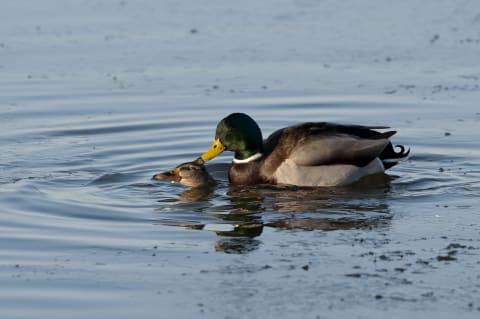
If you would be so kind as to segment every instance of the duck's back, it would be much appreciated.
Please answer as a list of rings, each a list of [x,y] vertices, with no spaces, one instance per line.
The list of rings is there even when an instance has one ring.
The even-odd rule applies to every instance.
[[[264,142],[265,157],[261,172],[265,176],[272,176],[277,184],[289,184],[309,186],[329,186],[350,184],[364,176],[383,171],[384,167],[378,158],[382,152],[390,143],[388,138],[396,133],[392,131],[381,133],[373,129],[383,129],[387,127],[372,127],[353,125],[342,125],[324,122],[318,123],[306,123],[281,129],[270,135]]]

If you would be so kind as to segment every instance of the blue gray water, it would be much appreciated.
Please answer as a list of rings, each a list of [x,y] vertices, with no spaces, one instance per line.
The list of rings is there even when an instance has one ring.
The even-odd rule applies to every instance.
[[[478,146],[480,115],[473,108],[427,103],[391,102],[359,97],[355,102],[338,97],[272,98],[206,100],[200,104],[184,98],[164,99],[158,96],[80,93],[76,96],[43,94],[27,97],[29,105],[13,104],[2,110],[2,161],[0,173],[0,201],[1,309],[7,318],[66,316],[70,317],[101,316],[125,318],[135,314],[153,318],[166,311],[173,316],[238,318],[247,313],[252,317],[296,316],[299,312],[313,318],[317,315],[353,315],[360,311],[366,317],[379,311],[424,315],[431,312],[477,314],[480,306],[478,272],[480,218],[478,214],[480,189],[479,153]],[[226,154],[208,164],[208,169],[220,184],[212,191],[192,190],[179,185],[150,179],[153,174],[195,158],[210,145],[216,123],[223,115],[239,110],[250,114],[257,119],[265,134],[285,125],[315,119],[321,120],[392,125],[398,132],[392,141],[412,147],[412,154],[409,160],[392,169],[389,175],[345,188],[229,187],[226,176],[231,154]]]
[[[0,318],[363,318],[477,318],[480,312],[480,142],[479,2],[471,1],[328,1],[186,1],[47,0],[41,1],[1,1],[0,12]],[[226,153],[206,165],[220,185],[211,191],[192,190],[176,184],[151,180],[152,175],[197,157],[211,145],[217,121],[232,112],[248,112],[258,122],[265,136],[281,127],[305,121],[320,121],[389,126],[398,131],[392,141],[412,148],[410,158],[383,175],[346,188],[229,187],[226,175],[232,155]]]

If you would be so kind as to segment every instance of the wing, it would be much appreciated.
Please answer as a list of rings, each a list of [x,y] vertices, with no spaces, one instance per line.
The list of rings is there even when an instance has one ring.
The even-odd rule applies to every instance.
[[[375,126],[343,125],[321,122],[323,123],[305,123],[300,125],[288,127],[275,132],[264,142],[264,149],[268,155],[268,162],[266,166],[272,172],[284,160],[289,159],[301,166],[313,166],[339,164],[348,164],[361,167],[366,165],[379,156],[389,143],[389,138],[397,132],[391,131],[382,133],[372,129],[384,129],[388,127]]]
[[[365,166],[381,154],[381,153],[389,143],[388,138],[374,139],[360,138],[355,136],[344,134],[336,134],[334,135],[319,137],[306,138],[303,143],[299,144],[292,149],[289,158],[294,161],[297,165],[306,166],[313,166],[339,164],[349,164],[357,166]]]

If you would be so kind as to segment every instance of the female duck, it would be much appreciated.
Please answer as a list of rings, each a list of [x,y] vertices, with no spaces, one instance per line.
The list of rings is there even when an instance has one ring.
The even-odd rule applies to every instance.
[[[216,181],[210,176],[205,167],[201,161],[195,161],[191,162],[183,163],[173,169],[173,170],[161,173],[155,174],[152,178],[156,180],[165,180],[173,182],[177,182],[185,186],[195,188],[208,187],[212,187],[216,185]]]
[[[305,123],[280,129],[274,132],[264,142],[259,125],[249,116],[242,113],[233,113],[221,120],[217,125],[215,138],[211,148],[198,159],[202,162],[208,161],[226,150],[234,152],[234,159],[229,171],[229,181],[235,185],[272,184],[286,184],[302,186],[341,186],[351,184],[365,176],[382,172],[396,164],[407,157],[409,153],[402,145],[396,145],[400,150],[396,153],[389,139],[396,131],[379,132],[374,129],[385,129],[389,127],[376,126],[344,125],[323,122],[315,123]]]

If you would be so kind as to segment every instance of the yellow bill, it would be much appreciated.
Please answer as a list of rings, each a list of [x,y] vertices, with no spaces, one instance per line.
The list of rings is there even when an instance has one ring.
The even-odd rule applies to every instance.
[[[201,158],[203,161],[207,161],[217,156],[225,150],[225,145],[224,147],[218,138],[216,139],[215,139],[212,145],[207,152],[204,153],[201,157]]]

